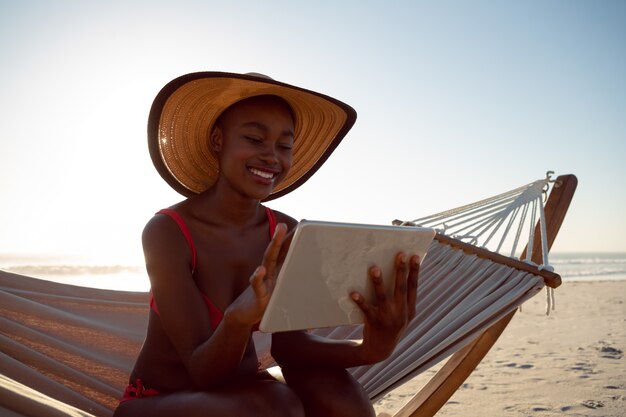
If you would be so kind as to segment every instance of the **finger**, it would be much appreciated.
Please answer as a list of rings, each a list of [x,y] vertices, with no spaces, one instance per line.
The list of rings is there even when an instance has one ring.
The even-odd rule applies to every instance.
[[[372,266],[369,270],[369,274],[373,285],[375,296],[378,304],[384,304],[386,301],[386,297],[385,290],[383,282],[382,273],[378,266]]]
[[[409,272],[407,282],[408,291],[407,296],[408,317],[409,321],[415,317],[416,311],[417,294],[418,284],[419,271],[420,267],[420,260],[418,255],[413,255],[409,262]]]
[[[407,279],[408,267],[407,263],[408,259],[407,255],[401,252],[397,254],[395,261],[395,279],[394,296],[394,300],[398,306],[402,307],[406,306],[407,298]]]
[[[274,235],[264,254],[262,264],[266,267],[268,277],[273,278],[278,258],[280,251],[286,232],[287,226],[283,223],[279,223],[275,229]]]
[[[250,278],[250,284],[255,294],[259,298],[265,296],[267,292],[267,288],[264,284],[264,279],[266,275],[266,271],[265,267],[261,265],[257,267],[253,273]]]
[[[367,318],[371,315],[371,308],[369,304],[367,303],[362,295],[356,292],[354,292],[350,294],[350,295],[352,299]]]

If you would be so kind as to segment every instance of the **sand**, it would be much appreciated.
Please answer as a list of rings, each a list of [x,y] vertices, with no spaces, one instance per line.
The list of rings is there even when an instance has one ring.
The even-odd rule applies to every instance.
[[[556,292],[556,310],[545,316],[545,296],[539,295],[527,302],[480,365],[437,415],[452,416],[626,416],[626,367],[623,352],[626,347],[626,281],[564,283]],[[110,292],[58,285],[0,272],[0,416],[87,416],[80,409],[95,415],[108,415],[125,382],[125,373],[132,365],[145,328],[146,294]],[[435,373],[433,368],[385,397],[375,405],[380,416],[392,415]],[[42,391],[63,401],[52,401]],[[55,307],[62,306],[63,312],[53,312]],[[43,359],[42,352],[50,356]]]
[[[626,360],[623,353],[626,348],[626,281],[564,283],[556,292],[556,308],[549,316],[545,316],[546,298],[540,295],[527,302],[515,316],[496,344],[465,383],[439,412],[437,416],[626,416]],[[377,412],[391,414],[400,407],[435,373],[432,369],[388,395],[376,404]]]

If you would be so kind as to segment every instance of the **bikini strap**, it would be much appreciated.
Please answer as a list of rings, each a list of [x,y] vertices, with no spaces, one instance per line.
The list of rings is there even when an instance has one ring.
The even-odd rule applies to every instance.
[[[192,274],[195,269],[196,263],[196,250],[191,233],[186,223],[180,214],[176,211],[172,209],[162,209],[157,212],[157,214],[164,214],[170,217],[177,223],[187,242],[190,249],[192,258],[191,263]],[[274,212],[269,208],[264,206],[264,207],[269,224],[269,233],[270,239],[273,238],[276,226],[276,218]]]
[[[191,233],[183,218],[179,213],[172,209],[162,209],[156,213],[159,214],[164,214],[170,217],[176,222],[184,236],[187,242],[191,252],[191,270],[193,275],[196,264],[196,250]]]
[[[276,220],[274,212],[269,208],[268,207],[264,207],[265,209],[269,224],[270,239],[272,239],[273,238],[276,226]]]

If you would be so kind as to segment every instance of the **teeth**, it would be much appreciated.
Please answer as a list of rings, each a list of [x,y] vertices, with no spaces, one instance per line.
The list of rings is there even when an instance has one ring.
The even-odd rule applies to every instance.
[[[262,171],[254,168],[250,168],[249,170],[255,175],[259,176],[266,179],[272,179],[274,176],[274,174],[272,173]]]

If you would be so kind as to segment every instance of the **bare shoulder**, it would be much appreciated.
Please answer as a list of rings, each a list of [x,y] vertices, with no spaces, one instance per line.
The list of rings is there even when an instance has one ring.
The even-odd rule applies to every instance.
[[[165,239],[173,237],[176,233],[180,234],[179,228],[170,216],[164,214],[158,213],[148,220],[143,230],[142,239],[144,245],[152,243],[156,243]]]
[[[185,264],[189,263],[191,256],[189,248],[184,236],[176,222],[170,216],[163,214],[156,214],[147,223],[144,228],[142,235],[142,242],[146,264],[150,272],[150,265],[161,265],[168,260],[177,260]]]

